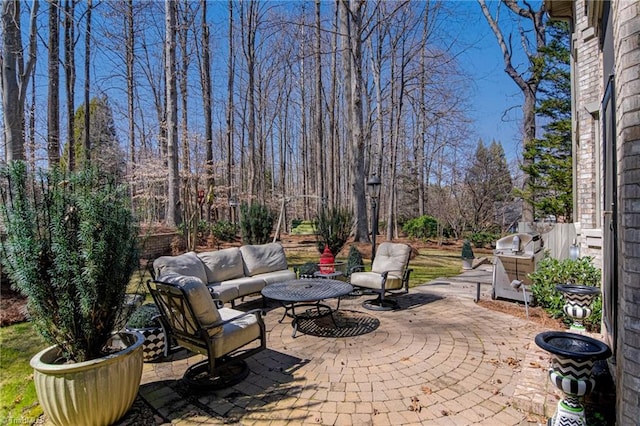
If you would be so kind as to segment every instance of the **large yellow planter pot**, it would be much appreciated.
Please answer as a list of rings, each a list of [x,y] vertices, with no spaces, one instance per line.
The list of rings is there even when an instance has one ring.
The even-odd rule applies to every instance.
[[[72,364],[55,364],[56,360],[60,357],[60,351],[56,345],[37,353],[29,362],[34,369],[34,382],[39,401],[48,419],[56,425],[63,426],[72,425],[99,426],[112,424],[121,418],[131,407],[136,397],[141,379],[143,364],[143,356],[142,345],[145,337],[137,333],[121,332],[111,338],[112,344],[124,350],[95,360]]]

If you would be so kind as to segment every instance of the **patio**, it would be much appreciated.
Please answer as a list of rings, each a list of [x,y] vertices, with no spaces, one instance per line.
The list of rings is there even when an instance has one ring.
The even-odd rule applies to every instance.
[[[477,306],[473,300],[476,294],[476,282],[482,282],[483,297],[489,297],[491,265],[484,265],[452,280],[440,280],[412,289],[410,294],[398,297],[401,310],[386,312],[366,311],[361,305],[365,296],[342,299],[341,310],[348,314],[355,310],[368,326],[349,337],[320,337],[299,332],[296,338],[291,337],[292,328],[289,320],[278,323],[283,311],[276,303],[270,302],[265,320],[268,332],[267,349],[248,360],[251,372],[248,378],[236,386],[218,391],[197,392],[186,388],[180,380],[186,367],[203,358],[180,350],[173,354],[170,361],[145,364],[139,396],[155,411],[155,423],[194,424],[334,424],[338,425],[397,424],[460,424],[521,425],[543,423],[543,414],[552,415],[557,399],[547,377],[548,355],[533,343],[536,334],[545,330],[536,324]],[[139,424],[141,415],[134,410],[119,424]],[[260,298],[239,305],[239,309],[260,307]]]

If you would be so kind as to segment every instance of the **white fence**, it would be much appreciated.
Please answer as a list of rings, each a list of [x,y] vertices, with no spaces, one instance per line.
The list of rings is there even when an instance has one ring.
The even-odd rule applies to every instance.
[[[556,223],[538,222],[532,223],[528,222],[519,222],[519,232],[536,232],[540,234],[543,241],[544,250],[550,252],[550,256],[557,259],[564,259],[569,257],[569,248],[577,238],[576,226],[572,223]]]

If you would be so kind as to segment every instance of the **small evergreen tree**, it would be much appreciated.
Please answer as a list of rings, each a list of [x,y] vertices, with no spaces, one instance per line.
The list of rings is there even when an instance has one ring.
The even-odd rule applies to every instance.
[[[465,185],[465,197],[468,202],[464,203],[468,208],[463,209],[463,213],[473,232],[481,232],[492,228],[496,222],[496,203],[510,201],[512,197],[513,185],[503,146],[494,140],[487,148],[481,139],[477,146],[474,160],[466,173],[464,181]]]
[[[469,240],[464,240],[462,247],[462,249],[461,258],[466,259],[473,259],[475,258],[474,254],[472,250],[471,244]]]
[[[350,211],[345,208],[333,207],[329,209],[325,208],[321,208],[316,218],[317,228],[317,248],[320,253],[324,252],[325,244],[329,249],[334,257],[341,251],[352,232],[353,228],[353,217]]]
[[[269,242],[275,219],[274,215],[267,206],[257,203],[246,204],[242,203],[240,207],[241,215],[240,222],[243,244],[264,244]]]
[[[355,245],[351,245],[349,250],[347,262],[346,275],[350,275],[352,272],[356,272],[363,271],[363,259],[361,254]]]
[[[84,169],[76,173],[65,174],[58,167],[43,173],[39,179],[28,175],[25,163],[13,162],[2,170],[0,220],[6,229],[6,238],[0,241],[1,254],[0,258],[13,285],[28,298],[27,307],[36,330],[51,344],[57,344],[66,358],[79,362],[97,358],[102,355],[103,346],[111,335],[124,303],[126,290],[131,276],[139,264],[136,246],[138,228],[128,204],[128,193],[125,187],[113,184],[113,179],[102,175],[95,169]]]

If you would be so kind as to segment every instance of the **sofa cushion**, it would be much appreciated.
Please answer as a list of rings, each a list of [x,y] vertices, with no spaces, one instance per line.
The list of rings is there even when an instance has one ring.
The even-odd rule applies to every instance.
[[[296,273],[293,271],[286,269],[284,270],[276,271],[255,275],[251,278],[259,278],[265,281],[267,285],[279,282],[283,282],[293,280],[297,278]]]
[[[229,287],[233,287],[237,289],[238,297],[242,297],[251,294],[257,293],[261,291],[265,287],[266,283],[263,279],[256,277],[244,277],[223,282],[220,286]]]
[[[182,275],[171,272],[163,275],[160,281],[178,286],[183,289],[196,317],[200,323],[202,327],[207,329],[210,336],[216,334],[221,331],[221,327],[208,328],[220,321],[221,317],[217,308],[206,285],[198,278],[191,276]],[[193,332],[196,330],[189,330]]]
[[[204,264],[196,254],[195,252],[188,252],[177,256],[162,256],[156,259],[153,263],[154,270],[156,279],[163,280],[161,279],[165,274],[173,273],[198,278],[204,283],[208,282],[206,269]]]
[[[223,303],[227,303],[239,297],[240,297],[237,286],[233,285],[228,285],[225,283],[216,283],[208,285],[209,290],[213,298],[219,300]]]
[[[287,269],[287,263],[283,247],[278,243],[270,243],[261,245],[245,245],[239,248],[242,254],[246,276],[253,276],[258,274]]]
[[[209,283],[220,282],[244,276],[244,268],[242,255],[239,248],[234,248],[222,249],[222,250],[198,253],[197,255],[202,261],[206,267],[207,279]]]

